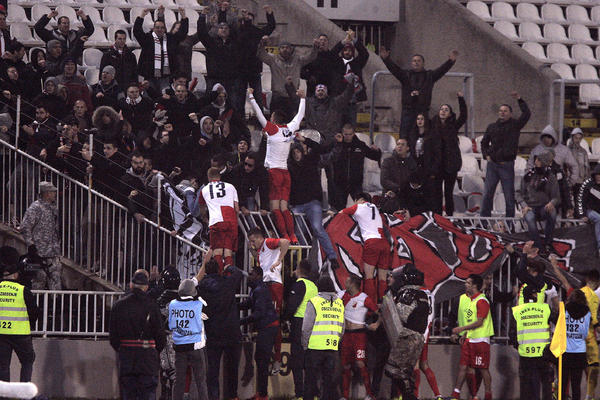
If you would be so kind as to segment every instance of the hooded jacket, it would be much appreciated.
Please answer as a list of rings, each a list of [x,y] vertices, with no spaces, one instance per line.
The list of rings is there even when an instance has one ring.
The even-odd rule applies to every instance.
[[[591,174],[591,177],[584,181],[577,195],[576,206],[576,212],[578,217],[585,217],[588,211],[595,211],[600,213],[600,184],[597,184],[595,180],[595,176],[600,174],[600,164],[595,166]]]
[[[346,60],[340,56],[337,61],[335,68],[336,76],[333,78],[338,81],[333,83],[339,85],[343,82],[343,77],[348,73],[353,73],[358,76],[358,85],[352,89],[356,90],[352,99],[353,102],[361,102],[367,100],[366,87],[363,81],[362,72],[369,59],[369,53],[360,40],[356,39],[352,44],[354,51],[353,57],[349,60]],[[346,45],[340,41],[332,50],[336,54],[341,53]]]
[[[587,152],[581,145],[577,145],[573,140],[567,146],[571,152],[574,158],[578,165],[578,175],[572,175],[571,180],[573,184],[582,184],[590,175],[590,168],[589,157]]]
[[[505,121],[499,119],[488,126],[481,142],[481,148],[484,158],[491,157],[492,161],[497,163],[514,161],[517,155],[518,149],[520,132],[529,120],[531,113],[527,105],[524,100],[519,99],[518,103],[521,113],[518,119],[510,118]]]
[[[121,125],[119,115],[112,107],[106,106],[101,106],[96,109],[92,115],[92,124],[98,131],[94,139],[103,143],[112,139],[116,139],[120,141],[121,136]],[[110,118],[110,123],[107,125],[102,122],[102,117],[107,114]]]
[[[532,208],[545,206],[548,202],[552,202],[556,208],[560,203],[560,192],[558,183],[556,177],[549,167],[537,167],[528,171],[522,179],[520,191],[516,191],[516,200],[522,207],[527,206]]]
[[[117,83],[116,79],[113,79],[108,85],[104,85],[101,80],[97,83],[91,87],[92,91],[92,102],[95,107],[105,106],[109,106],[114,109],[118,110],[118,100],[125,97],[122,90]],[[103,95],[99,97],[97,95],[100,93]]]
[[[531,152],[527,164],[528,168],[533,168],[535,156],[545,153],[551,150],[555,153],[554,161],[566,171],[568,169],[570,173],[569,175],[575,177],[579,177],[579,167],[576,161],[568,147],[562,144],[558,143],[557,134],[552,126],[548,125],[542,131],[540,137],[540,142]],[[551,146],[545,146],[542,141],[544,137],[551,137],[553,141]]]
[[[343,110],[346,108],[352,97],[354,92],[351,84],[347,84],[345,90],[340,94],[336,96],[329,95],[323,99],[319,99],[315,96],[309,96],[306,100],[306,104],[305,121],[308,128],[318,130],[322,137],[325,143],[332,143],[336,133],[340,132],[343,124]],[[328,86],[328,93],[331,89]]]
[[[267,25],[261,28],[258,27],[244,20],[240,21],[239,34],[240,39],[243,40],[244,44],[240,49],[240,57],[241,59],[240,70],[243,75],[250,77],[259,76],[263,69],[262,62],[256,57],[257,49],[263,36],[268,36],[276,29],[276,23],[274,13],[266,14]]]

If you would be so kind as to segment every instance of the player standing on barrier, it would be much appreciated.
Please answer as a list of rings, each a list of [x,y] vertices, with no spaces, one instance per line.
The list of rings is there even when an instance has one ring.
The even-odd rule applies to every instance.
[[[384,372],[398,387],[402,394],[402,400],[416,400],[413,372],[422,350],[424,342],[423,335],[426,329],[429,311],[429,302],[426,294],[421,288],[424,282],[424,275],[412,264],[408,264],[393,271],[390,281],[390,290],[384,297],[382,305],[382,312],[386,316],[383,321],[391,345],[391,349]],[[379,397],[388,398],[380,393]]]
[[[5,246],[0,248],[0,373],[0,381],[10,382],[10,368],[12,352],[15,352],[21,364],[20,382],[31,382],[35,354],[32,342],[31,327],[37,319],[40,311],[36,304],[34,296],[28,288],[19,283],[19,276],[21,269],[18,252],[12,247]]]

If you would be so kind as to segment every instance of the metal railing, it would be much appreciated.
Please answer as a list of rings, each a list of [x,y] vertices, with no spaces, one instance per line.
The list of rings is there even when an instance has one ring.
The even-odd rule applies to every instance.
[[[475,77],[473,73],[449,72],[444,75],[445,77],[462,78],[463,93],[465,94],[465,99],[467,106],[468,117],[465,123],[465,135],[471,139],[475,139],[475,125],[474,104],[475,97],[474,88],[474,79]],[[375,103],[377,95],[377,82],[380,76],[389,75],[393,75],[387,70],[382,70],[374,73],[371,80],[372,86],[372,90],[370,102],[370,117],[369,132],[372,144],[373,140],[375,119]],[[402,99],[404,102],[406,99]]]
[[[159,224],[160,211],[155,211],[157,223],[147,218],[139,224],[130,214],[124,206],[98,192],[80,181],[69,176],[5,141],[0,140],[0,151],[2,155],[0,221],[17,229],[29,205],[36,200],[39,182],[44,180],[53,182],[58,188],[57,202],[62,256],[123,289],[134,271],[139,268],[149,269],[155,265],[159,266],[176,265],[185,278],[199,266],[187,255],[192,251],[205,252],[205,249],[180,236],[172,236],[171,230]],[[160,210],[161,203],[155,199],[155,206]]]

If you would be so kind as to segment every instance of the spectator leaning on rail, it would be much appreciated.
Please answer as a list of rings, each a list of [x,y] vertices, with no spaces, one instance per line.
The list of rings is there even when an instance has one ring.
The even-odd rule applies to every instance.
[[[109,340],[112,347],[118,353],[119,367],[119,382],[121,390],[121,395],[124,400],[147,399],[154,399],[158,381],[159,363],[159,355],[166,343],[166,335],[160,311],[155,301],[148,296],[149,279],[148,272],[144,270],[136,270],[130,283],[131,291],[113,305],[110,315],[109,334]]]
[[[597,165],[592,172],[591,177],[584,182],[578,194],[577,201],[577,207],[578,215],[583,217],[587,221],[593,224],[597,245],[597,249],[596,256],[600,258],[600,165]]]
[[[411,69],[402,69],[390,59],[390,51],[382,46],[379,54],[386,66],[390,71],[402,84],[402,114],[400,132],[401,136],[407,137],[419,113],[423,113],[427,116],[430,108],[433,88],[436,82],[444,76],[454,65],[459,54],[455,49],[451,52],[447,61],[435,70],[425,70],[424,66],[425,60],[423,55],[418,54],[412,55],[411,65]]]
[[[517,100],[522,113],[518,119],[512,118],[512,106],[503,103],[498,110],[499,119],[488,126],[481,142],[481,151],[487,162],[484,192],[481,216],[486,217],[491,216],[494,195],[499,181],[501,182],[505,199],[507,217],[514,217],[515,213],[514,163],[517,156],[520,132],[530,118],[531,114],[527,105],[517,92],[512,92],[511,96]]]
[[[20,268],[18,251],[10,246],[0,247],[0,381],[10,382],[10,368],[12,351],[15,351],[21,365],[20,382],[31,382],[32,371],[35,355],[32,342],[31,327],[37,319],[40,313],[34,297],[29,288],[19,283]]]
[[[89,36],[93,34],[94,30],[94,26],[92,20],[86,15],[82,9],[77,10],[76,15],[81,18],[83,26],[77,30],[70,29],[70,21],[68,17],[64,16],[60,16],[58,19],[57,28],[50,31],[45,28],[51,20],[53,18],[59,15],[56,9],[46,15],[42,15],[35,25],[34,29],[36,33],[44,42],[48,43],[52,40],[58,40],[65,54],[78,44],[79,40],[84,36]]]
[[[39,185],[39,199],[33,202],[26,211],[19,229],[28,247],[28,253],[30,257],[42,261],[42,267],[36,274],[32,282],[33,289],[61,290],[62,265],[60,259],[61,252],[60,239],[60,230],[58,218],[58,209],[56,204],[57,194],[57,188],[50,182],[42,181]]]

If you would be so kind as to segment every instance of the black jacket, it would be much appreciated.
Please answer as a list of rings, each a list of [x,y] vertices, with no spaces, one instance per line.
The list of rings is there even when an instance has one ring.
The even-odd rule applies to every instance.
[[[179,102],[177,98],[173,95],[170,99],[162,99],[158,102],[163,105],[167,111],[168,121],[173,124],[173,131],[169,134],[171,135],[170,140],[180,144],[180,140],[190,135],[195,123],[189,118],[189,114],[198,112],[199,107],[199,103],[195,96],[190,91],[184,103]]]
[[[152,32],[144,33],[143,26],[143,18],[139,17],[134,22],[133,33],[141,48],[141,52],[138,64],[138,73],[146,79],[154,79],[154,48],[155,44]],[[188,32],[189,24],[188,18],[183,18],[178,32],[173,34],[171,33],[166,33],[167,47],[169,66],[171,74],[177,71],[177,51],[178,43],[182,41],[186,38]]]
[[[506,121],[502,121],[498,120],[488,126],[481,142],[481,149],[483,155],[486,159],[489,155],[494,162],[506,162],[515,161],[517,154],[519,141],[520,131],[529,120],[531,113],[527,105],[524,100],[519,99],[518,103],[522,113],[518,119],[511,118]]]
[[[225,181],[231,183],[237,190],[240,207],[248,207],[247,198],[252,197],[253,199],[258,191],[260,198],[260,207],[263,209],[268,209],[269,203],[269,177],[267,172],[262,165],[258,165],[258,160],[255,160],[255,166],[252,172],[248,173],[245,170],[243,162],[234,167],[224,178]]]
[[[315,92],[316,84],[322,84],[327,85],[329,96],[335,96],[343,91],[344,86],[340,84],[340,77],[336,70],[339,62],[339,56],[331,50],[319,51],[316,60],[302,67],[301,72],[301,78],[307,80],[307,95],[312,96]]]
[[[288,298],[286,299],[284,312],[282,318],[282,319],[287,320],[291,320],[296,312],[301,303],[304,298],[306,291],[306,285],[304,281],[297,279],[293,285]]]
[[[121,376],[128,375],[144,375],[157,376],[159,369],[159,354],[166,345],[166,334],[159,309],[155,302],[143,291],[139,289],[134,289],[113,305],[110,315],[109,336],[110,344],[119,353],[119,371]],[[154,340],[156,348],[126,347],[121,345],[121,340],[139,340],[137,339]]]
[[[576,210],[579,217],[586,217],[588,209],[589,210],[595,211],[600,213],[600,186],[595,181],[595,176],[600,174],[600,165],[597,165],[592,172],[591,177],[584,181],[577,195]]]
[[[230,35],[228,39],[224,41],[218,37],[214,37],[210,36],[207,27],[205,18],[201,14],[198,23],[197,30],[200,40],[206,49],[206,56],[207,78],[216,80],[225,79],[231,79],[236,78],[239,74],[241,59],[241,48],[247,44],[242,45],[234,38]]]
[[[238,34],[240,40],[245,44],[240,47],[240,73],[248,78],[257,76],[261,74],[263,67],[262,63],[256,56],[258,46],[263,36],[269,36],[276,29],[276,21],[273,13],[269,14],[266,14],[267,21],[267,25],[262,28],[260,28],[244,20],[241,21]]]
[[[453,111],[444,124],[437,115],[432,119],[431,128],[438,136],[441,140],[442,154],[441,170],[451,174],[456,173],[461,169],[462,161],[459,145],[458,132],[467,119],[467,107],[464,98],[458,97],[460,112],[458,119]]]
[[[335,143],[333,150],[334,182],[336,186],[360,190],[362,188],[363,178],[364,161],[365,157],[373,160],[378,161],[381,156],[381,151],[372,149],[355,135],[350,143],[342,142]]]
[[[349,69],[342,57],[338,57],[337,64],[335,68],[336,74],[333,79],[334,79],[333,85],[337,87],[344,87],[344,74],[351,72],[358,76],[361,89],[355,88],[353,100],[355,102],[367,101],[366,87],[363,80],[362,73],[363,69],[367,63],[370,54],[360,40],[356,40],[353,45],[355,46],[355,55],[349,63]],[[344,46],[343,42],[339,42],[331,51],[335,54],[341,52]],[[338,89],[334,89],[334,92],[340,92],[343,90]]]
[[[106,50],[102,56],[99,70],[101,73],[105,66],[110,65],[114,67],[116,72],[115,79],[122,90],[125,91],[129,83],[133,82],[137,82],[138,78],[137,67],[137,61],[135,56],[129,48],[125,46],[121,54],[114,46]]]
[[[150,192],[147,189],[143,181],[138,177],[132,174],[130,168],[120,179],[122,190],[120,194],[119,202],[125,206],[131,214],[139,213],[147,217],[151,216],[154,206],[154,199]],[[137,191],[137,195],[130,198],[129,196],[132,190]]]
[[[132,134],[137,135],[142,131],[147,131],[152,126],[154,103],[148,98],[142,95],[142,99],[138,104],[128,103],[127,98],[121,98],[118,103],[118,106],[122,113],[124,119],[128,121],[132,126]]]
[[[251,310],[251,314],[248,316],[241,319],[241,324],[253,324],[255,330],[261,330],[272,324],[279,319],[279,317],[276,312],[270,292],[265,283],[261,281],[251,290],[249,298],[241,303],[238,307],[242,310]]]
[[[94,188],[106,196],[112,199],[119,199],[123,190],[121,186],[120,179],[125,172],[128,162],[127,157],[121,153],[117,152],[109,159],[97,153],[94,153],[90,163],[94,167],[93,174],[93,184]]]
[[[415,158],[418,167],[424,170],[427,177],[438,176],[441,169],[442,157],[442,142],[437,133],[432,131],[430,128],[427,128],[422,136],[423,142],[422,154],[417,154],[417,142],[421,136],[417,127],[415,126],[409,133],[408,141],[411,153],[411,156]]]
[[[308,153],[303,155],[299,162],[295,161],[293,157],[293,148],[298,145],[293,145],[288,162],[288,169],[291,179],[290,204],[295,205],[305,204],[315,200],[322,201],[322,195],[321,177],[319,167],[320,155],[329,152],[332,146],[324,147],[318,143],[306,137],[305,142],[309,149]],[[303,150],[301,146],[298,146],[299,150]]]
[[[239,289],[242,278],[242,272],[237,268],[233,266],[229,266],[227,270],[232,275],[226,276],[215,274],[209,274],[199,283],[198,290],[200,295],[209,305],[203,310],[208,317],[205,323],[207,342],[214,345],[228,345],[240,343],[241,339],[239,311],[238,307],[238,303],[235,297]]]
[[[427,211],[432,211],[434,206],[433,196],[428,191],[426,185],[422,185],[417,188],[412,187],[409,182],[405,184],[405,185],[395,192],[395,197],[386,197],[381,206],[381,210],[382,212],[391,214],[400,209],[405,209],[409,211],[411,216],[414,216]]]
[[[94,31],[94,26],[91,18],[82,19],[83,26],[77,30],[71,29],[66,37],[56,29],[50,31],[45,28],[50,21],[47,15],[42,15],[35,25],[34,29],[37,35],[46,43],[52,40],[57,40],[60,42],[63,49],[63,53],[66,53],[74,47],[79,42],[82,36],[91,36]]]
[[[95,84],[91,87],[92,91],[92,102],[95,109],[101,106],[107,106],[111,107],[117,111],[119,110],[118,102],[120,98],[124,97],[122,90],[114,78],[113,81],[107,85],[104,85],[101,81]],[[97,96],[99,93],[103,94],[99,97]]]
[[[380,182],[384,191],[396,191],[398,190],[408,183],[411,173],[417,169],[417,163],[413,157],[409,154],[406,158],[402,158],[394,151],[391,156],[383,160],[381,167]]]
[[[443,64],[435,70],[425,70],[417,72],[412,70],[408,70],[402,69],[397,65],[388,57],[387,59],[382,59],[389,71],[402,83],[402,106],[404,110],[411,110],[420,113],[427,113],[431,105],[432,93],[435,82],[441,78],[451,69],[455,62],[449,59]],[[420,91],[416,99],[412,99],[411,92],[416,91]]]

